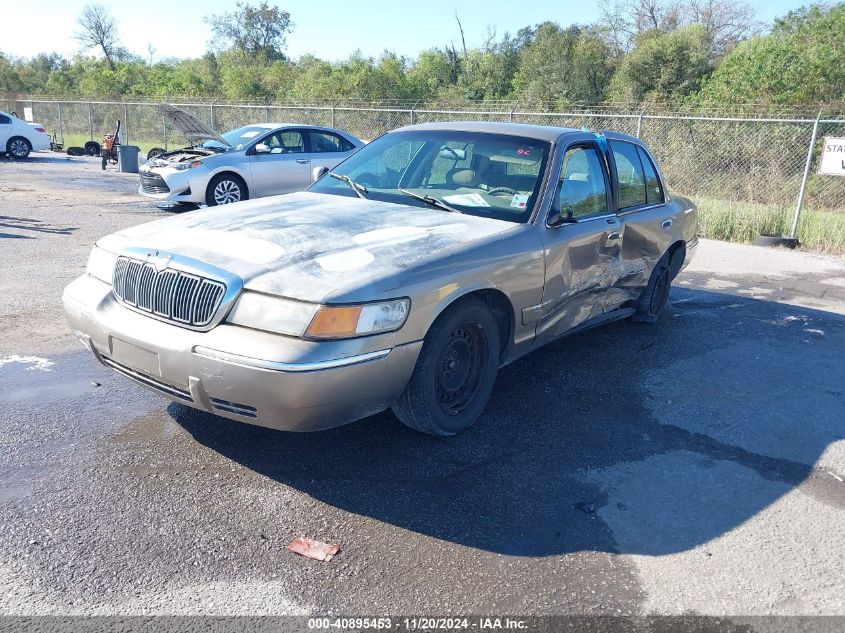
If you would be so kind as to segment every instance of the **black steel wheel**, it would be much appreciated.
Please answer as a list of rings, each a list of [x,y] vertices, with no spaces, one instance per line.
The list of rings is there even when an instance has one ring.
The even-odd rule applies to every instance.
[[[673,276],[673,269],[672,262],[674,251],[670,251],[662,256],[652,272],[649,282],[640,297],[636,305],[636,312],[629,317],[634,321],[645,323],[655,323],[667,306]],[[681,266],[678,265],[678,272]]]
[[[403,423],[416,430],[438,436],[452,436],[471,426],[483,412],[492,391],[499,364],[500,342],[497,324],[487,305],[479,298],[469,297],[455,303],[437,319],[426,336],[411,379],[392,410]]]

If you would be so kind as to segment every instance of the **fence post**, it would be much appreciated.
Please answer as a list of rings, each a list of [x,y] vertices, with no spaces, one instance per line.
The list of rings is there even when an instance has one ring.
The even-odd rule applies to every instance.
[[[57,102],[57,108],[59,132],[62,144],[64,144],[63,123],[62,110],[61,106],[61,102]]]
[[[636,136],[637,138],[641,138],[642,127],[643,117],[645,113],[645,110],[642,110],[638,118],[637,128],[636,132]]]
[[[822,114],[822,110],[820,110],[814,123],[810,140],[806,162],[795,211],[789,235],[790,239],[796,237],[799,220],[804,196],[813,157],[815,141],[817,137],[819,122]]]
[[[513,123],[514,119],[514,113],[516,109],[518,106],[518,102],[519,101],[515,102],[513,107],[510,111],[509,116],[509,122]]]
[[[210,105],[210,127],[214,130],[216,129],[215,122],[214,105],[213,101]]]
[[[91,102],[88,102],[88,116],[89,130],[89,134],[90,140],[93,140],[93,121],[92,106]]]

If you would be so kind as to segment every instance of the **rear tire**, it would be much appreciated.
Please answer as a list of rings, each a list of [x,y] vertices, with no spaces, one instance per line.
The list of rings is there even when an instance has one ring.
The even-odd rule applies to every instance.
[[[32,147],[30,143],[26,138],[20,136],[16,136],[9,139],[6,146],[6,150],[9,155],[16,159],[26,159],[32,151]]]
[[[420,432],[443,437],[453,436],[465,430],[475,422],[484,410],[494,386],[499,363],[500,339],[496,322],[485,302],[473,297],[468,297],[454,304],[436,320],[426,336],[412,376],[400,397],[392,407],[393,412],[405,425]]]
[[[166,149],[158,147],[153,147],[147,152],[146,156],[147,160],[160,156],[166,153]]]
[[[636,312],[630,316],[631,321],[654,324],[667,306],[673,275],[671,263],[675,251],[669,251],[661,257],[653,270],[648,284],[642,293],[636,304]]]
[[[222,173],[212,178],[207,188],[206,195],[206,203],[209,207],[232,203],[247,200],[249,196],[246,186],[243,180],[235,174],[229,173]]]

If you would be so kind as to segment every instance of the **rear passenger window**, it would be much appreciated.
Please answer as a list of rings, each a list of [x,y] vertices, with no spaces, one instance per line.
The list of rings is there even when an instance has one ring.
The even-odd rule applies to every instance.
[[[656,204],[664,202],[664,197],[661,184],[656,172],[656,170],[649,156],[640,147],[636,147],[644,170],[646,186],[646,196],[648,204]]]
[[[0,114],[0,124],[10,124],[12,120],[8,117],[2,114]]]
[[[647,200],[645,181],[642,165],[636,147],[631,143],[615,141],[611,141],[610,145],[615,163],[618,181],[619,199],[619,207],[622,209],[646,204]]]
[[[353,148],[353,145],[341,137],[337,135],[326,132],[309,131],[311,146],[311,152],[318,153],[327,153],[344,152]]]
[[[558,187],[558,201],[560,213],[565,217],[571,212],[573,217],[577,218],[608,212],[605,180],[600,158],[594,147],[575,147],[567,150],[564,156]]]

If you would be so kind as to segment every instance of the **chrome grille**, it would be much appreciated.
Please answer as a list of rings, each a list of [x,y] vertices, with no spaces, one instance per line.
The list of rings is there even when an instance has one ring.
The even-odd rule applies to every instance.
[[[153,264],[125,257],[119,257],[114,268],[113,281],[113,291],[118,300],[131,307],[183,325],[200,327],[210,324],[218,309],[227,288],[222,282],[201,277],[190,273],[168,268],[157,270]]]

